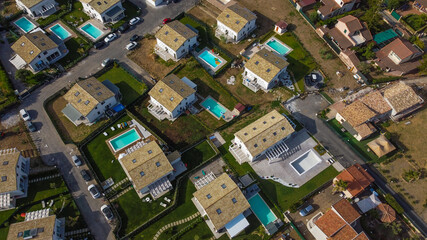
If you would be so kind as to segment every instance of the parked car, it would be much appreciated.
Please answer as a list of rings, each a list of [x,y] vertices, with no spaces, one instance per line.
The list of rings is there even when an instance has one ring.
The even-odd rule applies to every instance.
[[[130,43],[126,45],[126,49],[128,50],[132,50],[133,49],[138,45],[137,42],[130,42]]]
[[[82,161],[77,157],[79,156],[73,155],[72,158],[73,163],[77,166],[81,166],[82,165]]]
[[[102,195],[101,194],[98,189],[94,184],[90,184],[92,185],[89,185],[88,190],[94,199],[98,198]]]
[[[25,109],[21,109],[19,112],[21,117],[24,121],[30,121],[31,119],[30,115],[28,113]]]
[[[27,121],[26,123],[27,127],[28,128],[30,132],[34,132],[37,131],[37,130],[35,126],[31,121]]]
[[[135,25],[140,22],[144,20],[138,17],[134,17],[136,18],[132,18],[129,22],[129,25],[133,26],[134,25]]]
[[[94,48],[97,49],[98,49],[102,48],[105,44],[105,42],[101,41],[99,43],[98,41],[95,45],[94,43]]]
[[[101,64],[102,67],[107,67],[114,63],[114,62],[117,60],[108,58],[104,60],[103,60]]]
[[[80,172],[81,174],[83,179],[87,182],[91,180],[91,178],[90,173],[86,170],[81,170]]]
[[[130,39],[131,42],[136,41],[139,39],[139,35],[135,34],[136,35],[133,35]]]
[[[110,34],[106,37],[105,37],[104,41],[107,43],[108,43],[114,40],[118,37],[116,33],[112,33]]]
[[[130,27],[129,24],[125,23],[123,23],[118,29],[119,33],[123,33],[127,31],[129,28]]]
[[[166,18],[164,19],[163,19],[162,23],[165,24],[166,24],[172,21],[171,18]]]
[[[111,209],[108,205],[104,205],[102,206],[101,207],[101,212],[102,212],[104,216],[107,220],[108,221],[112,220],[114,217],[113,213],[112,213]]]
[[[305,216],[309,215],[314,209],[312,205],[310,205],[305,208],[299,211],[299,214],[304,217]]]

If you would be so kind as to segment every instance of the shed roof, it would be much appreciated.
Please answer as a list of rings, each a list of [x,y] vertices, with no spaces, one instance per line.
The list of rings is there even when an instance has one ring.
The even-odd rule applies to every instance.
[[[70,104],[78,111],[84,116],[86,116],[100,103],[112,97],[114,97],[114,93],[110,90],[103,84],[94,77],[89,78],[78,82],[64,95],[64,99]]]
[[[37,229],[37,236],[32,239],[49,240],[53,239],[53,235],[54,231],[56,217],[57,216],[53,215],[43,218],[42,218],[26,221],[15,223],[10,225],[9,231],[7,236],[7,240],[10,240],[23,239],[23,236],[18,237],[19,232],[23,235],[25,231],[33,229]]]
[[[395,111],[398,113],[402,112],[414,106],[422,103],[423,101],[415,92],[412,88],[401,81],[397,82],[397,83],[393,84],[384,90],[384,97]]]
[[[373,140],[367,144],[370,149],[379,157],[381,157],[395,150],[396,149],[394,145],[382,135],[381,136]]]
[[[0,154],[0,175],[1,179],[0,184],[0,193],[4,193],[13,191],[17,190],[16,168],[20,156],[20,152],[15,149],[13,152],[9,153],[4,153]]]
[[[167,174],[173,170],[173,168],[168,159],[160,147],[155,141],[152,141],[139,148],[127,155],[123,157],[120,161],[124,169],[130,177],[136,190],[138,191],[144,188]]]
[[[246,147],[253,156],[255,156],[259,154],[294,132],[294,129],[286,118],[276,110],[274,110],[260,118],[234,134],[234,136],[240,139],[244,143]]]
[[[172,73],[161,80],[149,91],[149,95],[158,101],[164,107],[171,112],[186,98],[195,93],[196,91],[185,83],[184,81]]]
[[[34,32],[27,33],[20,37],[11,47],[15,53],[19,55],[26,63],[30,63],[40,54],[45,51],[58,47],[56,43],[45,34],[41,31],[32,31]]]
[[[394,38],[398,37],[398,35],[394,30],[390,28],[390,29],[384,31],[376,34],[374,35],[373,40],[378,44],[380,44]]]
[[[197,191],[193,194],[205,211],[212,222],[216,229],[220,229],[226,225],[229,222],[248,209],[250,206],[244,195],[234,181],[225,173],[224,173],[208,184]]]
[[[287,61],[275,53],[270,51],[266,49],[262,49],[255,54],[250,59],[245,65],[245,67],[267,82],[271,82],[282,69],[286,68],[289,64]]]
[[[217,18],[217,20],[237,33],[241,31],[244,26],[249,22],[253,20],[257,19],[256,15],[248,9],[236,3],[226,8]]]
[[[166,24],[156,33],[155,37],[161,41],[173,50],[176,51],[188,40],[192,38],[197,36],[197,34],[192,30],[188,27],[179,21],[175,20]]]

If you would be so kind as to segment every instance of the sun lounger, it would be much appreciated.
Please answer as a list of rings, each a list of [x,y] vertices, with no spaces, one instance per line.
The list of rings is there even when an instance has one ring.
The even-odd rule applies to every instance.
[[[105,136],[108,136],[108,133],[107,132],[103,132],[104,137]]]
[[[117,128],[121,129],[121,124],[117,124]]]
[[[206,174],[204,170],[202,170],[202,171],[203,176],[207,175]]]
[[[169,204],[171,201],[169,198],[165,197],[164,196],[164,200],[168,202]]]
[[[126,128],[128,126],[127,122],[125,122],[123,123]]]
[[[112,125],[110,129],[113,131],[115,131],[115,129]]]
[[[160,204],[162,207],[166,207],[167,205],[165,203],[161,202]]]

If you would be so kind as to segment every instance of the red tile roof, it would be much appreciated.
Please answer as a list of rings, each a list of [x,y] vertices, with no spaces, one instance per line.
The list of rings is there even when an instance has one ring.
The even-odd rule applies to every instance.
[[[359,194],[374,181],[373,177],[362,168],[360,164],[356,164],[346,169],[342,172],[336,177],[338,180],[342,180],[348,183],[347,191],[351,192],[350,193],[353,197],[358,195]]]
[[[316,226],[325,234],[329,237],[336,233],[339,230],[345,225],[346,225],[345,221],[340,217],[333,211],[329,210],[321,217],[315,222]]]
[[[284,20],[279,20],[281,21],[278,21],[275,25],[279,27],[279,28],[286,29],[288,25]]]
[[[356,231],[349,225],[347,224],[346,226],[341,229],[329,239],[333,240],[350,240],[354,239],[357,235]]]
[[[336,210],[334,211],[338,212],[341,217],[349,224],[350,224],[359,218],[360,216],[359,212],[351,205],[347,199],[342,199],[333,205],[331,206]]]
[[[343,22],[347,27],[350,33],[363,29],[363,27],[358,18],[355,17],[351,15],[348,15],[344,17],[338,19],[339,22]]]
[[[302,7],[305,7],[316,3],[316,0],[301,0],[299,2],[298,0],[298,4]]]
[[[401,38],[398,38],[393,41],[380,50],[379,52],[383,52],[386,56],[387,55],[392,51],[402,59],[402,60],[410,56],[419,52],[420,52],[417,48],[412,45],[409,41],[400,39]]]
[[[365,232],[361,232],[357,237],[352,240],[369,240],[369,239],[366,234]]]

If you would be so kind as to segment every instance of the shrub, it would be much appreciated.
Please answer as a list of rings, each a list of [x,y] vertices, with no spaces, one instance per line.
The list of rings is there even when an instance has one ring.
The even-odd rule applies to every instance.
[[[304,201],[300,200],[294,203],[289,207],[289,211],[292,213],[296,212],[298,209],[303,203],[303,202]]]
[[[391,194],[386,194],[385,197],[386,202],[399,214],[401,214],[405,211],[404,210],[401,206]]]
[[[408,171],[404,171],[403,175],[402,173],[402,177],[403,177],[405,181],[410,182],[412,182],[418,180],[421,174],[419,171],[409,170]]]

